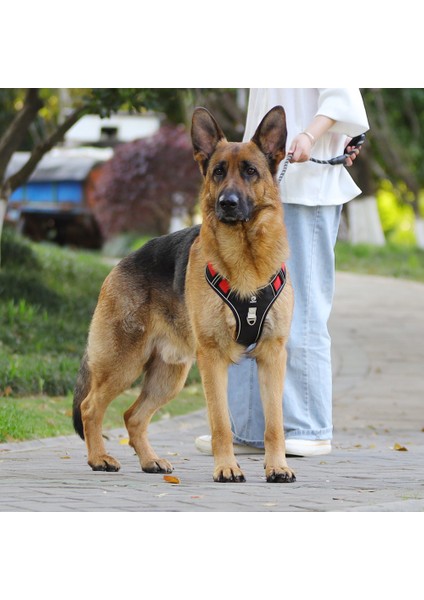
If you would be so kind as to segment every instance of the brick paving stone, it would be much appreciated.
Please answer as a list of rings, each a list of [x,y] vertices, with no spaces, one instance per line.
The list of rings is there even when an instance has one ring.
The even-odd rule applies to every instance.
[[[76,435],[20,443],[0,444],[0,512],[281,512],[338,512],[343,511],[424,512],[424,376],[424,320],[421,315],[424,304],[424,285],[386,278],[338,273],[334,309],[330,322],[333,344],[334,404],[334,436],[332,453],[320,458],[289,458],[289,464],[296,470],[297,480],[294,484],[269,484],[265,481],[261,456],[238,456],[247,480],[244,484],[219,484],[212,481],[213,459],[197,452],[194,446],[194,437],[208,432],[206,412],[202,410],[193,414],[157,422],[150,426],[150,438],[155,448],[174,464],[174,473],[180,480],[178,486],[165,482],[162,475],[143,473],[131,448],[118,442],[128,435],[124,429],[108,432],[107,448],[123,464],[120,473],[92,472],[87,465],[85,445]],[[407,447],[406,451],[395,451],[395,444]]]

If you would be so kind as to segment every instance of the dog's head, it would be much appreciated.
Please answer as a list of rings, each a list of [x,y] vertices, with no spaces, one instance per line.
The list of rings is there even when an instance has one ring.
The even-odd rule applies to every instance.
[[[265,115],[249,143],[233,143],[227,141],[224,134],[212,115],[204,108],[197,108],[194,112],[192,122],[192,140],[195,158],[204,177],[207,197],[206,212],[213,213],[220,222],[231,225],[250,221],[254,215],[274,202],[267,192],[274,180],[278,165],[285,156],[285,147],[287,135],[284,107],[276,106]]]

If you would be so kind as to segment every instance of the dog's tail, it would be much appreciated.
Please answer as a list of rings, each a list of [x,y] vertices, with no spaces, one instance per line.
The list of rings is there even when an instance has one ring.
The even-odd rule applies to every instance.
[[[91,376],[88,364],[88,357],[87,352],[85,352],[80,367],[74,391],[73,408],[73,423],[75,431],[79,434],[82,439],[84,439],[84,435],[83,424],[81,414],[81,404],[89,392],[91,383]]]

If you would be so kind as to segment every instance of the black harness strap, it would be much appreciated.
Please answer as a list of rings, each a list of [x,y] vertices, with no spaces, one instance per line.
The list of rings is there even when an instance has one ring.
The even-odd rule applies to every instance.
[[[236,336],[235,340],[242,345],[247,347],[256,343],[260,338],[266,317],[271,307],[284,288],[286,281],[286,268],[284,264],[280,270],[275,274],[267,285],[257,290],[255,294],[249,299],[240,299],[236,293],[232,290],[228,281],[217,272],[209,262],[205,271],[206,279],[209,284],[230,308],[234,315],[236,322]]]

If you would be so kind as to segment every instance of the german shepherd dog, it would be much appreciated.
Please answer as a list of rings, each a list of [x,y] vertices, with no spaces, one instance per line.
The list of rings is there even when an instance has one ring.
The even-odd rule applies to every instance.
[[[236,321],[233,311],[212,288],[205,275],[207,264],[214,275],[218,272],[234,298],[249,300],[274,279],[289,255],[278,184],[275,177],[278,165],[285,155],[286,125],[284,108],[276,106],[266,114],[251,140],[246,143],[229,143],[211,113],[202,107],[194,110],[191,133],[194,155],[203,176],[201,196],[202,225],[154,239],[122,260],[109,274],[102,287],[90,327],[86,351],[82,361],[75,389],[73,416],[75,429],[87,444],[89,464],[93,470],[118,471],[120,462],[106,453],[102,437],[102,419],[109,403],[144,373],[141,394],[124,415],[130,444],[137,453],[143,472],[172,473],[172,466],[167,460],[158,457],[148,441],[147,428],[154,413],[181,390],[193,361],[197,359],[206,399],[211,430],[214,465],[213,479],[217,482],[244,482],[245,478],[235,458],[227,400],[227,371],[230,364],[238,362],[246,350],[245,345],[236,341]],[[287,275],[286,284],[267,313],[259,340],[248,352],[256,359],[265,420],[265,473],[267,482],[293,482],[296,476],[286,463],[282,405],[286,360],[285,342],[288,338],[293,304],[293,291]]]

